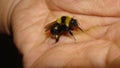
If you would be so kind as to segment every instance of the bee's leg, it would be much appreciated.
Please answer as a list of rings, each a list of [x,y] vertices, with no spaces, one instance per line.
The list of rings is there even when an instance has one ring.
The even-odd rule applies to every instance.
[[[78,26],[78,27],[83,33],[83,30]]]
[[[84,31],[80,28],[80,24],[78,23],[77,23],[77,28],[79,28],[83,33]]]
[[[76,40],[76,39],[71,31],[69,29],[69,34],[73,36],[72,37]]]
[[[55,39],[56,39],[55,43],[57,43],[59,41],[60,35],[55,35]]]

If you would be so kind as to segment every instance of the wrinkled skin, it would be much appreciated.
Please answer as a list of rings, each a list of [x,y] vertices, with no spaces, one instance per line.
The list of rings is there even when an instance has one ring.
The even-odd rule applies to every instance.
[[[120,7],[120,0],[22,0],[16,7],[14,13],[13,11],[12,20],[12,24],[14,37],[14,41],[19,50],[23,55],[23,63],[25,68],[29,68],[52,67],[87,67],[91,68],[96,67],[94,68],[103,67],[118,67],[116,66],[120,67]],[[85,31],[83,32],[79,31],[75,31],[74,34],[77,40],[76,41],[70,36],[62,35],[58,43],[54,44],[55,40],[56,39],[53,39],[45,33],[45,25],[52,22],[56,20],[56,18],[61,16],[64,15],[74,16],[75,20],[76,18],[80,24],[80,27]]]

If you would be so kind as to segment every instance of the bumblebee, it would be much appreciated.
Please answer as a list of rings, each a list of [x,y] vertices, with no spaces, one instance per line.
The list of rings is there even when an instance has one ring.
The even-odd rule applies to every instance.
[[[45,28],[46,30],[44,31],[50,31],[51,35],[56,39],[55,43],[57,43],[58,42],[61,35],[65,32],[69,33],[70,35],[74,37],[73,33],[71,32],[75,29],[73,28],[77,28],[81,30],[82,31],[83,31],[79,26],[79,25],[76,19],[73,18],[69,16],[62,16],[60,17],[55,21],[45,26]]]

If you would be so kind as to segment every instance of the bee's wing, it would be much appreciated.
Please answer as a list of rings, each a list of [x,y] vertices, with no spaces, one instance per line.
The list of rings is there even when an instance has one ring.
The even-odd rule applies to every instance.
[[[51,29],[51,27],[57,22],[55,21],[53,22],[48,24],[43,28],[45,28],[45,32]]]

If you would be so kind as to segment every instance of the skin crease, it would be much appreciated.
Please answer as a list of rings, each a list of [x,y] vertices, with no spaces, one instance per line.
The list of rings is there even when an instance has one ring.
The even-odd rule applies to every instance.
[[[120,0],[23,0],[15,7],[11,20],[12,29],[13,31],[14,41],[16,45],[19,50],[23,55],[23,60],[24,68],[39,68],[54,67],[52,68],[61,67],[65,68],[70,67],[88,67],[95,68],[102,67],[100,68],[111,67],[120,67],[120,28],[119,30],[120,22],[120,7],[119,9],[120,4]],[[61,16],[63,15],[67,15],[72,16],[76,19],[77,19],[80,24],[80,26],[84,31],[85,32],[77,31],[73,32],[75,37],[77,40],[76,41],[70,36],[62,35],[58,43],[54,44],[55,40],[50,37],[51,36],[48,37],[45,32],[45,28],[44,28],[47,24],[52,22],[56,20],[56,18]]]

